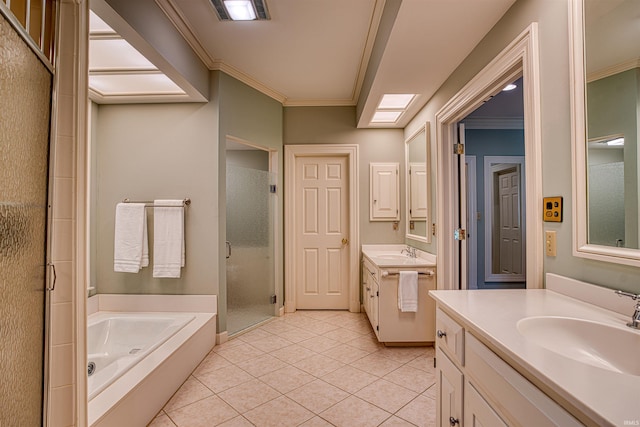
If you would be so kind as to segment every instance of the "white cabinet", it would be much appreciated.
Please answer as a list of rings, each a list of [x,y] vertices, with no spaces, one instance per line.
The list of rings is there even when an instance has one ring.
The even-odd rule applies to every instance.
[[[399,163],[370,163],[370,221],[400,221],[399,202],[399,179],[398,177]]]
[[[395,343],[429,343],[435,341],[435,301],[428,296],[428,291],[436,289],[435,267],[421,267],[405,268],[407,270],[418,271],[418,307],[417,312],[402,312],[398,307],[398,287],[399,273],[403,268],[391,267],[380,268],[369,259],[365,255],[363,259],[362,286],[362,305],[380,342]]]
[[[436,397],[436,402],[437,414],[436,425],[440,427],[455,426],[459,426],[462,418],[463,410],[463,376],[461,372],[442,350],[439,346],[436,350],[436,356],[437,366],[436,377],[438,385]]]
[[[363,262],[362,292],[363,304],[364,309],[368,317],[374,331],[377,331],[378,321],[378,296],[379,288],[377,274],[377,269],[365,258]]]
[[[517,425],[543,427],[548,426],[575,427],[583,425],[557,403],[534,385],[474,336],[473,331],[466,328],[438,307],[436,322],[437,327],[436,350],[436,376],[438,384],[437,405],[437,425],[441,427],[446,426],[498,426]]]
[[[507,424],[503,421],[469,381],[466,381],[464,388],[464,425],[467,427],[507,427]]]

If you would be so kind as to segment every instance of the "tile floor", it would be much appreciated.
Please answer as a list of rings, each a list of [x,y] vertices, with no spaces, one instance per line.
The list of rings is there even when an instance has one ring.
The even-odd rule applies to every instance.
[[[244,426],[359,426],[435,426],[435,372],[433,366],[433,347],[386,347],[378,343],[366,315],[339,311],[299,311],[273,320],[214,348],[171,399],[149,426],[155,427]]]

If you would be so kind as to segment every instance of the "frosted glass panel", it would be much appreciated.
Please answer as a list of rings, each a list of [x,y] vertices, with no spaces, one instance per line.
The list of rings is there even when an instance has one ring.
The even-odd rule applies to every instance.
[[[625,247],[625,213],[624,182],[624,162],[589,165],[589,175],[588,179],[589,187],[589,243],[601,245]]]
[[[44,339],[45,266],[49,117],[50,109],[51,75],[0,14],[0,145],[0,377],[0,426],[36,426],[42,423]]]
[[[273,241],[273,207],[275,196],[268,191],[272,178],[270,172],[227,164],[227,187],[226,191],[227,209],[227,239],[231,246],[231,255],[227,260],[227,328],[230,335],[268,318],[274,315],[274,307],[269,298],[275,293],[274,276]]]

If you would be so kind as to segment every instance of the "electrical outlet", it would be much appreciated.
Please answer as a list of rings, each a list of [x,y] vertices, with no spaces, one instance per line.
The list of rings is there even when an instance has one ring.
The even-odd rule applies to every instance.
[[[556,231],[545,231],[545,252],[547,256],[556,256]]]

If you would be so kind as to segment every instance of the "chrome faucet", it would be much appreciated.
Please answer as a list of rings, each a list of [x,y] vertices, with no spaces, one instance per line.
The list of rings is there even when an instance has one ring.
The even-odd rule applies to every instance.
[[[407,245],[408,246],[401,251],[401,254],[406,251],[407,252],[407,256],[411,258],[417,258],[416,249]]]
[[[622,291],[616,289],[615,293],[620,296],[625,296],[629,297],[636,302],[634,312],[632,316],[631,321],[626,324],[629,327],[636,329],[640,329],[640,294],[635,294]]]

